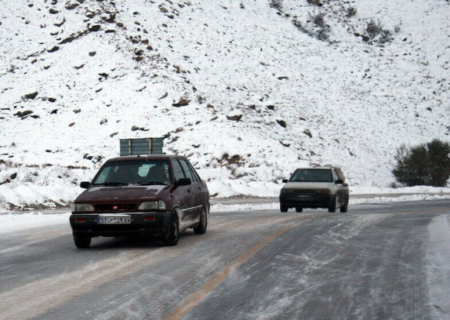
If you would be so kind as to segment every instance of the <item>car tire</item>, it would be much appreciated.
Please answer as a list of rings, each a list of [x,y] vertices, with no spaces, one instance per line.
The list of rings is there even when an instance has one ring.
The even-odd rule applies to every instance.
[[[194,232],[197,234],[205,234],[207,229],[208,221],[208,219],[207,214],[205,208],[203,208],[198,226],[194,227]]]
[[[296,208],[296,212],[302,212],[303,210],[303,208],[301,207],[296,207],[295,210]]]
[[[171,219],[169,230],[164,240],[164,245],[167,246],[175,246],[178,244],[179,236],[179,226],[178,217],[174,214]]]
[[[288,212],[288,207],[282,204],[280,204],[280,211],[283,212]]]
[[[74,234],[73,236],[74,242],[76,247],[81,249],[88,248],[90,248],[89,247],[91,243],[91,236],[89,235],[78,234]]]
[[[340,208],[340,212],[342,213],[346,213],[348,210],[348,205],[349,201],[347,200],[344,205]]]
[[[334,196],[331,203],[330,204],[328,208],[328,212],[332,212],[334,213],[336,211],[337,207],[337,198],[338,197]]]

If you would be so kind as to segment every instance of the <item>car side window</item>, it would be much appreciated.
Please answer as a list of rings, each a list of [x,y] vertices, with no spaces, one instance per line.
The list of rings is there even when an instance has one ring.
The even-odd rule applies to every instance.
[[[201,182],[202,181],[200,177],[190,162],[189,161],[187,162],[193,174],[197,180],[197,182]]]
[[[339,179],[337,173],[336,175],[335,169],[330,170],[332,171],[333,179],[335,181]]]
[[[186,177],[177,159],[173,159],[172,164],[173,162],[173,168],[175,180],[177,181],[182,178],[184,178]]]
[[[189,178],[190,178],[192,183],[196,183],[197,182],[195,176],[192,172],[189,166],[185,160],[180,160],[181,164],[182,167],[188,179]]]
[[[340,179],[344,181],[345,181],[345,177],[342,172],[339,168],[335,168],[337,174],[339,178]]]

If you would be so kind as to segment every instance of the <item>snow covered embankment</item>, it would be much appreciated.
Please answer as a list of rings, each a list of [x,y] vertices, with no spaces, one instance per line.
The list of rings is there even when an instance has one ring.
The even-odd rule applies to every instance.
[[[37,166],[27,165],[29,166],[15,164],[8,162],[0,163],[0,211],[13,210],[39,209],[65,207],[72,202],[81,190],[78,186],[80,181],[89,180],[93,177],[94,171],[86,168],[73,168],[58,166],[47,165]]]

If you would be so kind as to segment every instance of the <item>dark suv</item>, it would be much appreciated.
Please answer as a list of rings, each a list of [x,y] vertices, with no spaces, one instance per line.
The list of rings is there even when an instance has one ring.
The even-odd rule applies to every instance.
[[[132,156],[110,159],[104,164],[91,182],[83,182],[79,185],[87,190],[77,197],[72,206],[72,213],[70,219],[75,245],[79,248],[86,248],[90,246],[91,238],[101,236],[107,237],[128,236],[156,236],[161,237],[166,245],[177,245],[180,232],[192,227],[195,233],[204,234],[207,228],[209,211],[209,192],[206,184],[199,176],[193,167],[186,158],[179,156],[157,155],[148,156]]]
[[[328,208],[328,212],[335,212],[339,207],[341,212],[347,212],[349,200],[349,187],[341,170],[337,167],[328,166],[326,167],[304,168],[297,169],[289,180],[283,180],[285,184],[281,190],[279,198],[280,202],[280,212],[287,212],[289,208],[295,208],[297,212],[302,212],[303,208]]]

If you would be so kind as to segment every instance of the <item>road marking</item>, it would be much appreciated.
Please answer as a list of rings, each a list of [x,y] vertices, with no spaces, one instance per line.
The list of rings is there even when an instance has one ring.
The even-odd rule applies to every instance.
[[[420,213],[430,213],[434,212],[449,211],[450,209],[448,208],[446,209],[438,209],[426,211],[415,211],[407,212],[399,213],[403,215],[409,214]]]
[[[259,242],[242,254],[225,268],[220,271],[209,280],[202,286],[190,295],[174,309],[165,316],[162,320],[175,320],[183,318],[187,314],[197,305],[210,293],[224,281],[228,278],[231,273],[232,273],[247,261],[251,257],[263,248],[266,244],[295,227],[294,225],[281,230]]]

